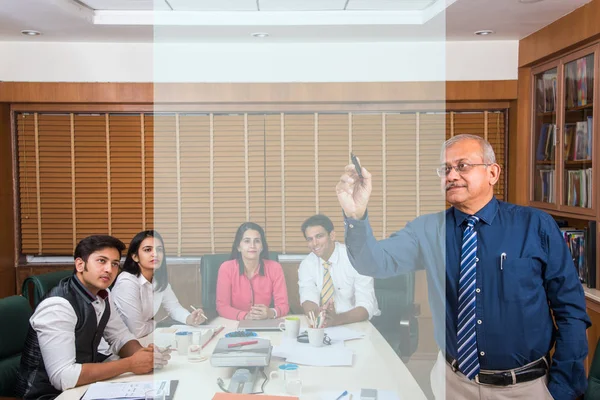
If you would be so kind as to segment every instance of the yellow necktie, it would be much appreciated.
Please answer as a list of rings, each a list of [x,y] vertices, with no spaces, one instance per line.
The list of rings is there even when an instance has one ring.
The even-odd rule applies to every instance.
[[[321,294],[321,306],[325,306],[332,297],[334,292],[333,288],[333,284],[330,272],[331,263],[326,261],[322,263],[324,267],[323,284]]]

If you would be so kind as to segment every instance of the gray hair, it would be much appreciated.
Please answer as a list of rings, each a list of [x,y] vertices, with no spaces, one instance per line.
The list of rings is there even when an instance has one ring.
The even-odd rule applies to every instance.
[[[446,149],[452,146],[461,141],[468,140],[474,140],[478,142],[482,150],[481,155],[483,162],[487,164],[491,164],[496,163],[495,153],[490,143],[482,137],[470,134],[461,134],[452,137],[443,143],[440,160],[445,161],[445,155]]]

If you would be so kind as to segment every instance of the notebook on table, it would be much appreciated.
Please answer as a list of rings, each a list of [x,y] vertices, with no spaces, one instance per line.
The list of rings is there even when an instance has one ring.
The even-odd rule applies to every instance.
[[[276,331],[280,330],[279,326],[283,321],[283,319],[266,319],[264,320],[241,320],[238,325],[238,329],[243,329],[255,331]]]

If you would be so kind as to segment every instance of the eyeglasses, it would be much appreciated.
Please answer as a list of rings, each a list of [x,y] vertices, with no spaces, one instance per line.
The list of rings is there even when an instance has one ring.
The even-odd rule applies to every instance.
[[[479,166],[488,166],[492,164],[488,164],[480,163],[479,164],[463,163],[465,162],[457,164],[456,166],[445,165],[440,167],[436,169],[437,175],[440,177],[444,177],[451,173],[452,168],[458,173],[462,175],[469,173],[474,167]]]

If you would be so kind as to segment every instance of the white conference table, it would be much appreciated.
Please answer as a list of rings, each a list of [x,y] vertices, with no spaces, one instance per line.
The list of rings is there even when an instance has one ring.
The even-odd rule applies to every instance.
[[[362,388],[371,388],[381,390],[390,390],[398,394],[400,399],[418,400],[427,398],[404,364],[375,327],[370,322],[366,321],[345,326],[366,333],[365,338],[347,341],[344,344],[354,352],[352,367],[321,367],[300,365],[300,378],[302,382],[302,391],[301,400],[320,400],[319,394],[324,391],[358,391]],[[179,380],[175,396],[175,400],[192,399],[211,400],[216,393],[221,391],[217,384],[217,378],[223,378],[226,389],[235,368],[221,367],[212,367],[209,360],[201,362],[188,362],[187,357],[178,355],[176,351],[172,351],[169,365],[152,373],[143,375],[125,374],[108,381],[113,382],[124,382],[156,380]],[[209,342],[203,350],[203,355],[210,356],[218,340],[227,333],[236,330],[238,322],[219,317],[211,321],[209,325],[221,325],[226,328]],[[57,398],[61,400],[79,400],[87,389],[87,385],[65,391]],[[259,337],[269,338],[273,345],[279,345],[283,336],[283,332],[258,332]],[[270,381],[265,385],[265,394],[282,395],[280,386]],[[270,364],[265,370],[267,376],[286,360],[272,356]],[[260,374],[254,390],[259,390],[263,380]],[[302,316],[302,324],[306,327],[306,319]],[[144,342],[150,342],[149,337]]]

